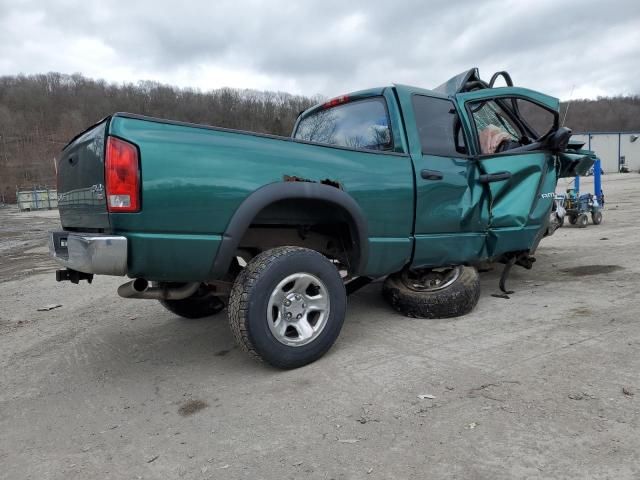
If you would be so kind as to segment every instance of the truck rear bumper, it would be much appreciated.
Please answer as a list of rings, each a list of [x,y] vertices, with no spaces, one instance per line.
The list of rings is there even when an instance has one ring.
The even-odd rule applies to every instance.
[[[49,233],[49,248],[50,254],[55,261],[67,268],[81,272],[95,274],[122,276],[127,273],[127,237],[76,232],[58,231]]]

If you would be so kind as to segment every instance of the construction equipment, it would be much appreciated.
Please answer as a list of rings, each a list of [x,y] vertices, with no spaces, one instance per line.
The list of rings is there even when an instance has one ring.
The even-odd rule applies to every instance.
[[[593,167],[594,185],[594,193],[580,193],[580,177],[576,176],[574,182],[574,187],[567,190],[565,201],[565,205],[566,213],[571,224],[583,228],[588,225],[588,217],[590,214],[593,225],[599,225],[602,221],[603,217],[602,212],[605,204],[605,200],[601,185],[601,176],[602,172],[600,163],[600,159],[596,159]]]

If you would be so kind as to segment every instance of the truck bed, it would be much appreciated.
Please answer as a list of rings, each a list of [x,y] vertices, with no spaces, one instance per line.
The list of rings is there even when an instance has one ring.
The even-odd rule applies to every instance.
[[[129,242],[129,277],[141,276],[153,280],[207,279],[223,234],[233,213],[251,193],[266,185],[287,180],[330,183],[350,194],[371,221],[368,225],[371,264],[367,268],[372,274],[399,267],[410,258],[413,215],[413,174],[409,156],[394,152],[362,151],[307,142],[290,138],[161,119],[126,113],[116,113],[73,140],[64,150],[58,163],[64,182],[60,191],[62,224],[65,229],[93,229],[126,236]],[[141,211],[137,213],[107,213],[104,195],[104,139],[107,134],[135,144],[140,153],[141,195]]]

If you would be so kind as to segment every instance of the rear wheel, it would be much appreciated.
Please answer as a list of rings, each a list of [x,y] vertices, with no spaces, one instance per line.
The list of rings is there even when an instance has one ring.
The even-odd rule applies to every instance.
[[[577,221],[578,217],[577,215],[570,215],[569,217],[569,221],[571,225],[575,225]]]
[[[388,276],[383,285],[383,295],[394,309],[406,316],[417,318],[448,318],[460,316],[469,313],[478,302],[480,292],[479,275],[474,267],[456,266],[440,269],[407,270]]]
[[[315,251],[298,247],[279,247],[264,252],[253,258],[236,278],[231,293],[229,307],[229,319],[232,332],[238,344],[251,355],[276,367],[287,369],[296,368],[315,361],[327,352],[336,340],[342,327],[346,308],[346,294],[344,284],[337,269],[326,257]]]
[[[591,216],[592,220],[592,222],[594,225],[598,225],[602,223],[602,217],[603,219],[602,212],[599,210],[592,212]]]

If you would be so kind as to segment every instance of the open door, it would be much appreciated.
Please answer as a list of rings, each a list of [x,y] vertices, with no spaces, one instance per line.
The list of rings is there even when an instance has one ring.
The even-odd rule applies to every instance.
[[[553,203],[558,174],[556,167],[557,155],[549,149],[547,139],[558,131],[558,99],[522,88],[506,87],[483,89],[455,95],[458,108],[475,156],[480,173],[479,180],[486,190],[489,198],[489,220],[486,247],[488,256],[493,257],[512,252],[525,252],[534,250],[546,230]]]

